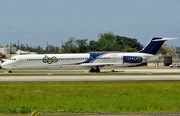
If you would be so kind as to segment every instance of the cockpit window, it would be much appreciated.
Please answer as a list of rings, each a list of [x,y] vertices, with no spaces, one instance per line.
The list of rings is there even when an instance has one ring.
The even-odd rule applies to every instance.
[[[10,60],[16,60],[16,58],[10,58]]]

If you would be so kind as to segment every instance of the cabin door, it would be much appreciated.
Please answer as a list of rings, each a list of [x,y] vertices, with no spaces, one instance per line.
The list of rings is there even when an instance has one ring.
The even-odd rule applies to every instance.
[[[21,57],[19,55],[17,58],[17,66],[21,65],[22,63]]]

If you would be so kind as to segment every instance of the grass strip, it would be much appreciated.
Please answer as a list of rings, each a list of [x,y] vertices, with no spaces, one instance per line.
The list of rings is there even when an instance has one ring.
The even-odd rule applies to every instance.
[[[49,113],[71,114],[69,113],[88,113],[95,114],[99,113],[110,114],[115,114],[138,113],[165,113],[180,112],[180,81],[150,82],[144,82],[139,82],[39,82],[17,83],[0,83],[0,114],[30,114],[34,109],[46,114]]]

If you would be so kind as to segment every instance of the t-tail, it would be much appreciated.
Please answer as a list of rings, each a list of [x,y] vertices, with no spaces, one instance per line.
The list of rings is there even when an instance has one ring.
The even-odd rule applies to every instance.
[[[178,38],[168,38],[164,37],[166,38],[162,38],[154,37],[156,38],[152,38],[150,42],[141,50],[140,49],[139,53],[144,53],[156,55],[156,54],[161,47],[165,41],[169,40],[173,40]]]

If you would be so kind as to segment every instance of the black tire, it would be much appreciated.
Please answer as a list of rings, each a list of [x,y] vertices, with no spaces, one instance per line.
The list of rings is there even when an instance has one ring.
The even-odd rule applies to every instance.
[[[99,73],[100,71],[100,69],[98,68],[96,68],[96,73]]]
[[[12,70],[9,70],[8,73],[12,73]]]
[[[92,68],[90,70],[91,73],[95,72],[95,70],[96,69]]]

